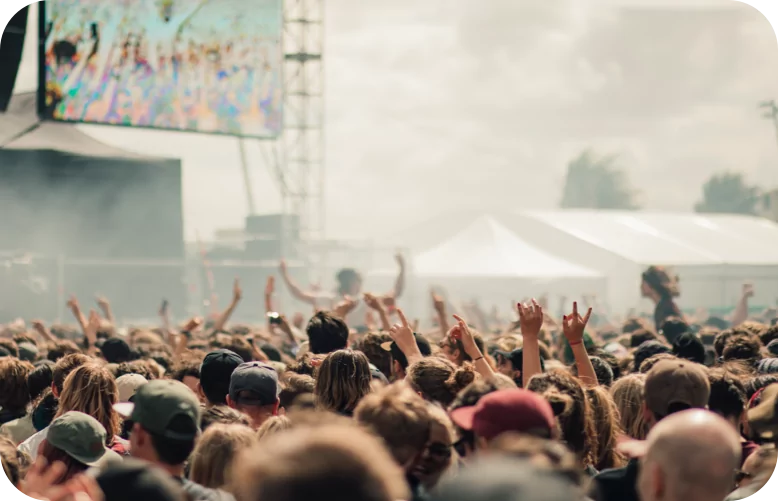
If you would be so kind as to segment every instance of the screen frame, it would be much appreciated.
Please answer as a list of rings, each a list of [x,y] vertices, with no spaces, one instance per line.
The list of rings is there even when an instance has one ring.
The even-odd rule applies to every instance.
[[[281,4],[280,14],[281,36],[279,41],[280,57],[281,101],[282,105],[280,129],[278,133],[265,135],[239,134],[229,132],[166,128],[144,125],[99,122],[59,119],[48,116],[45,112],[46,86],[46,56],[45,52],[46,42],[46,19],[47,5],[50,0],[40,0],[38,8],[38,69],[37,112],[38,119],[42,122],[48,122],[78,125],[101,126],[115,128],[124,128],[199,135],[227,137],[242,139],[267,140],[280,140],[286,129],[285,110],[286,106],[286,61],[284,43],[285,9],[285,0],[278,0]]]

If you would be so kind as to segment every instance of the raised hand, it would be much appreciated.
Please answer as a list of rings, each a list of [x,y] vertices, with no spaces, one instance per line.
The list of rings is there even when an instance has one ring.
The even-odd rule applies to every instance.
[[[84,333],[90,345],[90,347],[94,347],[97,340],[97,333],[100,329],[101,321],[100,317],[94,310],[90,310],[86,329],[85,329]]]
[[[101,309],[109,308],[110,306],[110,301],[106,298],[102,296],[96,296],[96,301],[98,305]]]
[[[750,298],[754,296],[754,291],[753,284],[748,283],[744,283],[742,287],[742,295],[747,298]]]
[[[482,355],[478,347],[475,342],[474,334],[473,333],[463,318],[457,315],[453,315],[453,318],[458,322],[449,332],[449,336],[453,338],[461,341],[467,355],[474,359],[479,357]]]
[[[342,319],[345,319],[347,315],[353,311],[356,307],[359,301],[347,295],[341,302],[337,304],[333,311],[334,315]]]
[[[235,303],[239,302],[242,298],[242,288],[241,290],[239,279],[236,278],[234,282],[233,289],[233,302]]]
[[[266,297],[271,296],[274,294],[275,290],[275,277],[272,275],[267,278],[265,289],[265,295]]]
[[[66,304],[68,308],[72,310],[72,311],[76,311],[80,309],[80,306],[77,298],[75,295],[71,295],[71,296]]]
[[[433,307],[437,313],[441,313],[441,312],[445,311],[445,302],[442,297],[436,294],[434,290],[431,290],[431,298],[433,303]]]
[[[584,332],[592,312],[592,308],[588,308],[588,312],[582,318],[578,311],[577,302],[573,302],[573,310],[572,314],[563,316],[563,332],[565,337],[570,345],[579,344],[583,342]]]
[[[533,298],[530,304],[524,305],[522,303],[518,303],[517,307],[519,315],[522,336],[536,339],[538,336],[542,327],[544,318],[543,309],[539,303]]]
[[[382,301],[377,297],[371,293],[364,293],[363,296],[365,304],[372,310],[379,312],[384,309]]]
[[[287,274],[288,270],[288,267],[286,261],[283,259],[282,258],[279,262],[279,267],[280,271],[284,274]]]
[[[198,329],[203,325],[203,317],[195,316],[187,321],[187,323],[183,326],[182,331],[191,333],[196,331]]]
[[[395,325],[390,328],[389,333],[393,340],[410,361],[411,357],[413,356],[421,358],[421,353],[418,347],[411,327],[401,309],[397,308],[397,313],[400,319],[400,323]]]

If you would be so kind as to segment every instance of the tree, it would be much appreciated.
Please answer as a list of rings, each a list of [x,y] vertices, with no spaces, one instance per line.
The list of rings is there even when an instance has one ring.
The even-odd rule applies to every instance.
[[[619,209],[635,210],[639,208],[634,199],[635,193],[628,185],[628,181],[624,172],[615,166],[617,156],[598,157],[588,149],[569,163],[565,183],[562,200],[560,204],[561,208]]]
[[[708,213],[756,214],[756,210],[760,197],[760,192],[757,187],[747,186],[741,173],[725,173],[713,175],[702,187],[703,199],[695,205],[695,212]]]

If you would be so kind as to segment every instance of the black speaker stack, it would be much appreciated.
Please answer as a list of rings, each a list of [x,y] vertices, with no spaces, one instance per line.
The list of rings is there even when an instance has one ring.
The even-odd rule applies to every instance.
[[[3,32],[0,42],[0,112],[4,112],[7,110],[14,88],[22,57],[28,17],[29,7],[25,7],[15,14]]]

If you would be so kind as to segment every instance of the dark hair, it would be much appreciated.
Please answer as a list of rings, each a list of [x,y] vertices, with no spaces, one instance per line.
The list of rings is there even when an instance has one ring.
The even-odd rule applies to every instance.
[[[622,374],[621,368],[619,363],[619,359],[612,354],[602,349],[597,349],[592,355],[597,357],[609,365],[611,370],[612,376],[612,382],[617,380],[621,378]]]
[[[224,405],[215,405],[207,409],[204,409],[201,414],[200,428],[203,433],[212,425],[217,423],[222,424],[242,424],[250,427],[251,422],[250,418],[245,414],[237,410]]]
[[[662,353],[670,353],[671,349],[658,341],[649,341],[640,345],[633,353],[634,357],[633,366],[635,371],[640,370],[641,365],[644,361],[653,356]]]
[[[46,344],[47,354],[46,358],[56,363],[63,358],[69,355],[77,354],[81,354],[81,351],[73,341],[69,340],[57,340],[57,341]]]
[[[32,423],[37,432],[47,428],[53,420],[58,410],[58,398],[54,396],[50,387],[42,392],[40,396],[32,403],[31,407]]]
[[[310,346],[310,351],[315,354],[327,354],[347,347],[348,343],[349,329],[344,321],[326,312],[318,312],[309,320],[306,330]]]
[[[622,326],[621,332],[624,334],[631,334],[637,331],[642,330],[650,330],[650,327],[646,321],[640,318],[632,317],[627,319]]]
[[[749,335],[750,333],[744,329],[738,328],[733,328],[721,331],[714,339],[713,344],[716,354],[717,358],[722,356],[724,349],[731,338],[737,335]]]
[[[472,361],[472,357],[467,354],[464,348],[463,342],[459,339],[448,338],[453,343],[455,348],[459,350],[463,361]],[[484,340],[481,334],[477,332],[473,332],[473,337],[476,345],[479,349],[482,354],[486,353]]]
[[[689,331],[689,326],[682,318],[675,316],[665,318],[660,327],[661,332],[667,341],[671,344],[682,334]]]
[[[614,376],[612,368],[608,363],[598,356],[589,356],[590,360],[594,368],[598,384],[607,388],[614,382]],[[576,364],[572,368],[572,373],[577,377],[579,376]]]
[[[711,369],[708,373],[710,385],[709,410],[721,415],[726,418],[739,418],[744,410],[747,403],[745,387],[740,381],[721,369]]]
[[[678,282],[678,276],[671,276],[666,269],[660,266],[650,266],[642,275],[642,280],[658,294],[664,298],[674,297],[679,295]]]
[[[762,331],[759,335],[761,341],[764,346],[768,345],[772,341],[778,338],[778,324],[775,324]]]
[[[145,430],[149,433],[153,447],[161,462],[167,465],[180,465],[186,462],[194,449],[195,443],[195,439],[187,440],[175,440],[152,433]],[[179,415],[174,417],[167,426],[167,429],[176,433],[187,434],[197,431],[188,417]]]
[[[336,278],[338,282],[338,291],[341,295],[349,293],[350,285],[356,282],[361,280],[361,275],[355,270],[351,268],[344,268],[337,273]]]
[[[656,334],[649,330],[644,328],[641,328],[632,332],[630,338],[630,348],[636,348],[646,342],[658,340]]]
[[[55,363],[52,375],[53,384],[59,394],[61,394],[63,390],[64,382],[68,375],[76,369],[81,366],[91,362],[92,358],[80,353],[67,355]]]
[[[311,376],[292,373],[287,376],[282,390],[279,395],[279,406],[286,409],[290,408],[299,396],[305,394],[313,394],[315,390],[315,380]]]
[[[663,360],[673,360],[679,358],[674,355],[670,353],[659,353],[649,357],[642,362],[638,368],[636,372],[643,374],[647,374],[657,363]]]
[[[390,346],[390,353],[392,360],[397,361],[401,368],[405,371],[408,367],[408,362],[407,358],[397,344],[393,342]],[[420,352],[423,357],[428,357],[432,352],[430,344],[422,335],[416,334],[414,333],[415,340]],[[464,349],[460,352],[464,354]],[[470,357],[465,357],[469,360]],[[392,373],[390,371],[387,375]]]
[[[372,380],[368,361],[366,356],[358,351],[345,349],[333,352],[326,357],[317,371],[314,391],[318,408],[337,413],[348,414],[352,413],[362,398],[372,390],[370,384]]]
[[[33,370],[33,366],[28,362],[22,361],[16,358],[2,358],[0,361],[0,406],[3,410],[18,414],[14,417],[22,417],[30,400],[27,380],[29,375]]]
[[[51,387],[53,380],[53,370],[54,364],[50,362],[48,363],[38,364],[32,372],[28,375],[28,379],[27,381],[30,397],[33,400],[42,394],[44,390]]]
[[[241,336],[237,335],[233,335],[229,344],[226,348],[232,351],[241,357],[245,362],[249,362],[254,360],[254,356],[252,347],[248,340]]]

